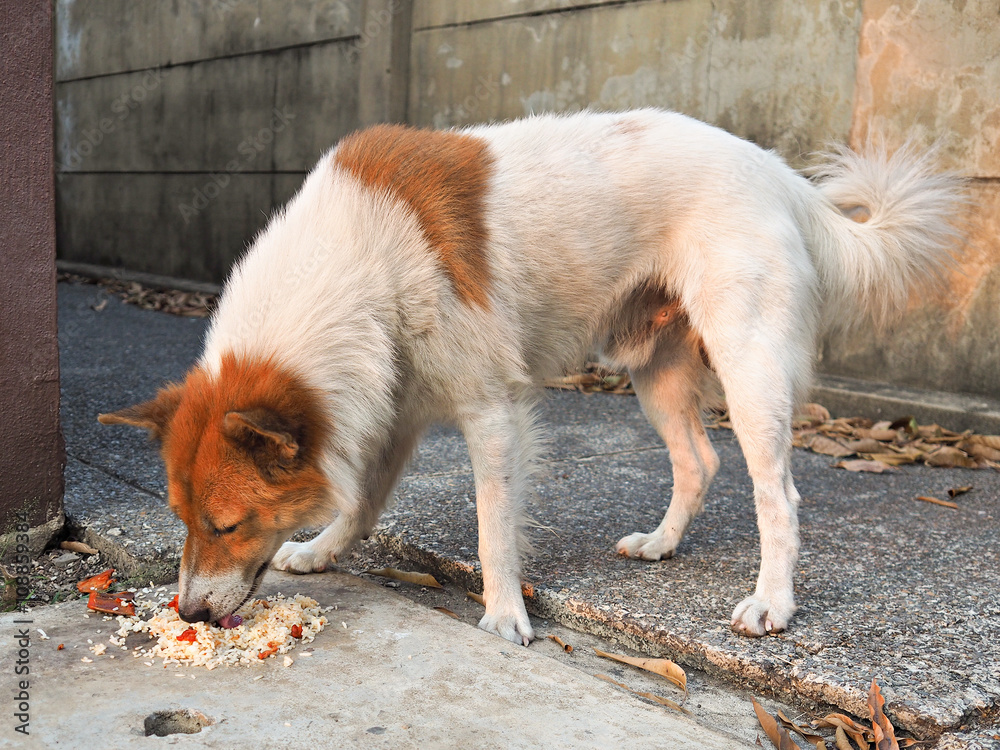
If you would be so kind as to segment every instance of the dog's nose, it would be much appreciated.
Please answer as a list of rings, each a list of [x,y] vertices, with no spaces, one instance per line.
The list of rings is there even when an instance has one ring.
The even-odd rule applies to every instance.
[[[182,607],[178,609],[178,613],[181,619],[189,623],[193,623],[205,621],[207,622],[210,618],[210,610],[206,607],[202,607],[195,609],[187,609]]]

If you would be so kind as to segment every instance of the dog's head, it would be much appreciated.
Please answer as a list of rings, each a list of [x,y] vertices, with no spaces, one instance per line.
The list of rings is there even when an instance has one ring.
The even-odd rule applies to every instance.
[[[213,621],[232,613],[253,594],[273,555],[291,533],[309,523],[322,520],[329,506],[329,483],[320,465],[331,428],[319,395],[293,375],[266,361],[239,359],[227,355],[216,373],[199,366],[191,370],[183,383],[165,386],[153,400],[98,417],[103,424],[127,424],[145,428],[160,442],[166,469],[169,505],[186,525],[188,533],[182,556],[178,613],[186,622]]]

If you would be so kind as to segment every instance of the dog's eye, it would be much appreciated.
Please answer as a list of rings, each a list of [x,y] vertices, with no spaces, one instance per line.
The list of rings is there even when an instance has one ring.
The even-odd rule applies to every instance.
[[[230,534],[236,531],[238,527],[238,523],[224,528],[216,528],[213,532],[216,537],[220,537],[224,535]]]

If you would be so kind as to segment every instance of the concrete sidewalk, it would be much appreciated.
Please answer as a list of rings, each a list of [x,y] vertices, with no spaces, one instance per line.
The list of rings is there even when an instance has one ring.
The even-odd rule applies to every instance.
[[[89,652],[89,642],[104,643],[117,625],[92,612],[87,618],[83,600],[0,617],[4,634],[26,627],[32,636],[29,738],[4,733],[0,747],[129,749],[170,743],[188,747],[317,748],[356,746],[367,748],[558,748],[661,747],[667,737],[671,747],[719,750],[753,746],[733,736],[714,731],[675,711],[644,702],[545,653],[546,648],[520,648],[355,576],[332,573],[303,577],[269,571],[260,594],[304,593],[337,610],[328,613],[330,624],[312,643],[293,649],[289,668],[278,658],[247,666],[206,668],[170,666],[110,647],[102,657]],[[157,712],[200,712],[212,723],[194,734],[174,734],[165,739],[144,736],[145,719]],[[13,656],[5,651],[0,666],[4,674],[13,674]],[[661,691],[680,701],[680,691],[662,682]],[[40,641],[39,628],[49,637]]]
[[[800,609],[789,632],[759,641],[737,637],[727,629],[731,608],[752,589],[759,555],[750,482],[732,433],[720,431],[711,435],[723,464],[706,506],[673,559],[652,565],[615,556],[614,542],[628,532],[652,529],[659,520],[670,486],[666,452],[631,397],[553,393],[541,410],[553,439],[537,486],[535,554],[524,571],[534,591],[528,607],[537,614],[650,654],[667,656],[745,689],[771,691],[800,705],[834,706],[865,718],[868,683],[877,677],[894,723],[925,739],[945,735],[940,747],[995,747],[1000,703],[1000,476],[993,472],[907,466],[885,475],[857,475],[831,468],[832,459],[796,450],[792,462],[803,501],[801,512],[802,556],[796,580]],[[66,511],[88,539],[125,569],[165,581],[175,569],[184,530],[164,506],[162,469],[155,449],[139,431],[98,426],[95,415],[149,397],[164,380],[180,377],[197,355],[206,323],[140,311],[112,301],[100,312],[91,309],[105,296],[95,287],[61,285],[60,298],[64,425],[68,451]],[[368,549],[388,550],[463,586],[479,585],[473,481],[462,441],[454,431],[438,429],[429,433]],[[950,486],[974,485],[955,511],[915,501],[917,495],[944,496]]]

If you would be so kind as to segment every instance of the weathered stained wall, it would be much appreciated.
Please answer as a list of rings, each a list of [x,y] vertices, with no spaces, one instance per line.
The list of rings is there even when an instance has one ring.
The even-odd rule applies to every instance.
[[[645,106],[668,107],[711,122],[796,159],[832,139],[846,139],[850,129],[860,9],[856,0],[721,0],[689,0],[591,4],[565,12],[566,3],[535,0],[459,3],[452,0],[417,0],[414,13],[409,115],[412,122],[436,127],[515,117],[541,111],[570,111],[590,107],[616,109]]]
[[[379,120],[407,120],[416,124],[442,126],[517,116],[539,111],[655,105],[680,109],[798,157],[824,141],[848,135],[858,15],[855,0],[756,2],[689,0],[588,3],[545,0],[493,0],[471,3],[448,0],[229,0],[135,3],[128,0],[57,0],[57,103],[58,237],[60,258],[218,282],[273,208],[286,202],[320,153],[351,129]]]
[[[59,425],[59,374],[56,323],[55,258],[52,161],[52,28],[50,3],[46,0],[0,0],[0,535],[49,525],[49,535],[61,523],[64,447]],[[5,539],[0,549],[5,561],[18,552],[17,543],[23,541],[16,536]],[[39,539],[35,550],[48,539]]]
[[[60,0],[56,3],[58,44],[56,122],[59,251],[61,258],[218,282],[272,210],[293,194],[320,153],[339,137],[357,126],[360,2],[185,0],[174,3],[136,3],[131,0]]]
[[[929,147],[938,142],[943,166],[968,176],[972,206],[967,217],[968,241],[941,292],[913,298],[907,317],[885,332],[865,331],[830,338],[824,344],[822,367],[827,372],[940,390],[1000,396],[1000,3],[995,0],[933,0],[896,4],[882,0],[865,2],[859,48],[855,106],[851,134],[852,145],[861,145],[870,132],[882,136],[891,147],[912,138]]]
[[[387,119],[440,127],[516,117],[538,111],[660,106],[684,111],[776,150],[797,166],[831,139],[861,143],[870,127],[894,147],[912,134],[925,143],[941,139],[944,162],[970,176],[977,205],[972,213],[970,242],[944,293],[914,300],[907,320],[885,333],[863,331],[823,343],[821,367],[826,372],[924,387],[1000,396],[1000,250],[998,246],[1000,97],[1000,0],[936,0],[890,3],[883,0],[352,0],[180,0],[171,4],[99,0],[57,0],[59,42],[57,99],[58,219],[60,256],[69,259],[218,282],[270,211],[291,196],[315,158],[348,130]]]

